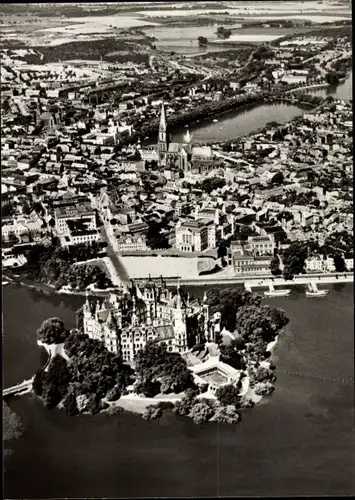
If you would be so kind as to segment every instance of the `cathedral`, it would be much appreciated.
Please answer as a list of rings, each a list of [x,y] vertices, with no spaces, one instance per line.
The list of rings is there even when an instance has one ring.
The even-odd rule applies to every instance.
[[[86,301],[83,307],[83,323],[84,331],[90,338],[101,341],[109,351],[120,354],[125,361],[133,362],[138,351],[143,348],[148,341],[153,340],[166,343],[168,351],[173,352],[184,353],[195,344],[204,341],[215,341],[220,329],[220,317],[217,312],[211,319],[205,295],[203,303],[191,303],[189,298],[185,299],[178,284],[175,295],[167,287],[163,280],[157,283],[150,280],[140,285],[132,282],[131,287],[121,294],[112,294],[104,299],[86,297]]]
[[[192,138],[188,128],[181,143],[171,141],[167,129],[167,122],[164,103],[162,103],[158,137],[157,151],[158,163],[159,166],[170,168],[177,168],[182,171],[196,170],[200,173],[209,171],[220,166],[221,161],[215,158],[211,146],[194,146],[192,143]]]
[[[189,131],[184,135],[184,142],[182,143],[171,142],[167,133],[167,124],[164,103],[162,103],[158,139],[158,164],[161,166],[176,166],[180,169],[185,171],[188,170],[188,163],[191,159],[192,148],[191,141],[191,137]]]

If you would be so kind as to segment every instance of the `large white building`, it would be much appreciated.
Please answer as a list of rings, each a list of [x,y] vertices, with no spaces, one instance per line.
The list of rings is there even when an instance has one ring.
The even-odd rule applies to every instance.
[[[176,240],[176,248],[181,251],[192,252],[200,252],[206,250],[209,246],[209,233],[208,226],[213,224],[212,220],[210,223],[200,220],[194,220],[176,224],[175,232]]]
[[[183,353],[192,345],[203,338],[212,342],[220,328],[214,318],[209,318],[209,309],[205,298],[202,305],[191,305],[183,299],[178,285],[176,295],[166,288],[165,283],[158,284],[148,280],[142,287],[135,285],[128,291],[120,295],[113,294],[108,298],[98,301],[87,297],[83,310],[84,332],[91,338],[103,342],[106,348],[112,352],[120,354],[126,362],[133,362],[138,351],[143,348],[148,341],[153,340],[166,343],[168,351]],[[199,321],[199,330],[197,334],[188,331],[187,318],[197,314]]]
[[[78,205],[62,206],[58,207],[55,211],[55,225],[58,236],[68,234],[72,231],[71,227],[71,223],[81,224],[84,225],[83,229],[88,230],[97,230],[96,221],[96,214],[92,209],[89,203],[83,203]]]

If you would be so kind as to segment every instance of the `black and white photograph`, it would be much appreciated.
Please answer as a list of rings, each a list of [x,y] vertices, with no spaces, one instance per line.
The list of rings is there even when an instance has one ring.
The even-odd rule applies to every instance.
[[[354,345],[352,0],[265,0],[126,1],[0,3],[1,193],[3,432],[3,493],[6,500],[177,498],[319,497],[355,495]]]

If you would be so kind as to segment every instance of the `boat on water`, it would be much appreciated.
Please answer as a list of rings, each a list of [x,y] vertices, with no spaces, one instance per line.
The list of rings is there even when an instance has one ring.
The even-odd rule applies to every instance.
[[[9,284],[11,282],[4,280],[6,281],[2,281],[2,286],[5,286]]]
[[[213,119],[213,122],[216,123],[218,122],[218,119],[214,118],[216,119]]]
[[[323,297],[327,295],[329,291],[328,289],[323,290],[319,290],[315,282],[314,281],[310,281],[308,284],[308,290],[306,290],[306,296],[309,297]]]
[[[270,282],[269,285],[269,290],[264,292],[264,295],[268,297],[279,297],[288,296],[291,292],[291,290],[289,289],[281,289],[275,290],[275,289],[272,282]]]

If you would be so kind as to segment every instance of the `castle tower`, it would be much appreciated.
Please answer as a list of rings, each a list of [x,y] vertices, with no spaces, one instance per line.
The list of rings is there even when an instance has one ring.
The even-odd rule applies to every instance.
[[[158,146],[159,164],[165,163],[166,155],[168,149],[167,138],[167,125],[165,111],[164,102],[162,103],[161,112],[159,129],[158,142]]]
[[[186,311],[182,307],[181,297],[180,292],[180,284],[178,279],[177,290],[177,295],[176,306],[174,312],[174,337],[173,344],[174,350],[181,353],[187,350],[187,338],[186,315]]]
[[[138,318],[136,314],[136,300],[134,294],[132,298],[133,303],[132,310],[131,325],[135,327],[136,326],[138,326]]]
[[[207,303],[207,294],[205,290],[204,294],[203,301],[203,308],[202,306],[203,311],[204,321],[204,332],[205,340],[208,341],[214,340],[210,338],[209,325],[209,307]]]

